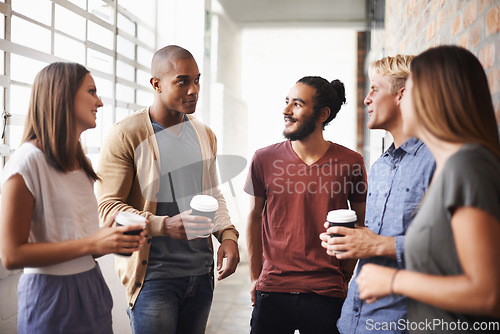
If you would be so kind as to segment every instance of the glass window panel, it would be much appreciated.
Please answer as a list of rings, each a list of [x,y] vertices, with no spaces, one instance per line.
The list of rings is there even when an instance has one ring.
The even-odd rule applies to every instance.
[[[135,96],[134,95],[134,90],[132,87],[126,86],[122,84],[117,83],[116,86],[116,91],[117,97],[116,95],[117,100],[130,103],[134,103]]]
[[[87,51],[87,67],[95,69],[101,71],[105,73],[112,74],[113,72],[113,59],[112,57],[92,49],[88,48]]]
[[[146,22],[155,22],[156,6],[156,0],[144,0],[140,1],[134,0],[120,0],[119,2],[121,6],[125,8],[143,21]]]
[[[0,14],[0,38],[3,39],[5,38],[5,16]],[[0,51],[0,75],[5,75],[5,53],[2,51]],[[2,91],[2,97],[1,95],[2,101],[2,109],[3,107],[3,88]]]
[[[67,0],[70,2],[78,6],[83,9],[86,9],[86,0]]]
[[[81,134],[80,139],[80,140],[85,153],[87,148],[87,147],[96,146],[95,144],[99,144],[100,140],[100,134],[96,127],[96,128],[87,129]]]
[[[70,11],[63,7],[56,5],[55,12],[55,28],[60,31],[75,37],[82,40],[85,40],[86,20],[79,15]]]
[[[5,89],[4,87],[0,87],[0,107],[3,109],[0,109],[2,112],[4,108],[4,95]],[[0,125],[3,125],[3,120],[0,120]]]
[[[155,45],[155,34],[149,29],[141,25],[138,25],[138,39],[144,43],[148,45],[153,46]]]
[[[34,1],[13,0],[11,6],[12,4],[12,10],[19,13],[29,17],[39,22],[49,26],[51,25],[52,8],[51,7],[52,5],[50,0],[37,0],[35,6]]]
[[[5,89],[4,87],[0,87],[0,113],[7,109],[6,108],[4,101],[4,97]],[[0,128],[0,136],[3,131],[4,120],[2,117],[0,120],[0,126],[2,126],[2,128]],[[7,127],[9,126],[8,124]]]
[[[135,60],[135,44],[132,42],[119,35],[117,37],[117,52],[122,55],[132,60]]]
[[[136,36],[136,26],[134,22],[133,22],[123,15],[119,13],[117,19],[117,25],[118,29],[127,33],[132,36]]]
[[[103,107],[99,108],[97,122],[96,130],[99,130],[100,134],[99,136],[105,135],[102,130],[103,128],[103,120],[104,120],[106,116],[108,116],[112,115],[113,111],[113,109],[112,105],[108,104],[109,105],[104,105]],[[94,145],[96,146],[100,146],[100,142],[98,145]]]
[[[11,54],[11,79],[17,81],[23,82],[31,85],[32,84],[37,73],[48,64],[44,62],[14,54]]]
[[[148,106],[152,104],[153,102],[154,97],[152,93],[141,90],[137,90],[136,92],[137,96],[137,101],[136,103],[141,106]]]
[[[24,126],[16,125],[9,125],[9,138],[8,142],[10,146],[11,149],[16,149],[20,146],[22,141],[22,137],[24,133]]]
[[[88,3],[88,11],[94,15],[107,22],[108,23],[113,24],[114,20],[113,18],[113,14],[114,8],[109,5],[103,1],[101,0],[89,0]]]
[[[102,125],[103,113],[111,113],[111,106],[106,106],[98,109],[96,124],[96,128],[89,129],[82,133],[82,143],[87,147],[100,147],[102,139]]]
[[[135,82],[135,67],[121,61],[117,60],[117,76],[126,79],[130,81]]]
[[[150,51],[145,49],[142,47],[138,46],[137,53],[137,61],[141,64],[148,67],[149,69],[153,55],[153,52]]]
[[[5,89],[4,87],[0,87],[0,114],[5,110],[7,109],[4,103],[4,95]],[[0,132],[0,136],[3,131],[4,121],[3,116],[0,120],[0,127],[1,125]],[[6,129],[6,143],[9,143],[8,139],[7,134],[10,130],[9,128],[10,126],[8,121],[7,120],[8,123]]]
[[[111,99],[113,96],[113,84],[111,81],[104,79],[92,74],[92,71],[91,73],[92,75],[97,89],[97,95]]]
[[[12,23],[11,40],[16,43],[28,46],[34,49],[48,53],[52,52],[51,51],[51,35],[49,30],[37,25],[15,16],[12,16]]]
[[[115,113],[114,112],[111,105],[106,105],[102,108],[106,109],[102,111],[102,121],[101,125],[103,130],[103,136],[106,136],[108,129],[115,124],[116,120],[114,118]]]
[[[55,29],[75,38],[70,38],[56,32],[53,45],[51,45],[51,31],[23,19],[14,14],[12,18],[12,42],[50,54],[53,46],[55,56],[84,64],[91,70],[98,89],[98,94],[106,100],[106,106],[99,109],[96,128],[87,130],[82,136],[82,142],[91,149],[90,156],[97,161],[99,155],[95,153],[95,147],[100,147],[103,137],[112,124],[135,111],[127,108],[115,108],[112,103],[114,98],[120,102],[148,106],[153,102],[153,93],[149,84],[150,74],[147,70],[138,70],[127,62],[117,61],[116,67],[117,77],[136,82],[145,89],[136,89],[125,84],[115,84],[114,80],[98,77],[96,73],[114,74],[113,56],[101,53],[87,47],[83,41],[87,39],[132,60],[136,60],[149,69],[153,52],[145,48],[136,46],[135,41],[131,41],[122,36],[117,36],[116,51],[114,47],[114,29],[109,30],[74,13],[66,8],[57,1],[45,0],[12,0],[12,7],[14,12],[27,16],[49,27],[52,21],[52,6],[55,6],[54,22]],[[119,0],[115,1],[103,0],[64,0],[81,8],[112,25],[115,19],[114,6],[118,4],[147,24],[136,23],[119,12],[116,24],[119,31],[135,36],[148,45],[154,46],[156,39],[155,32],[148,28],[148,24],[154,25],[156,12],[156,0]],[[48,64],[31,58],[12,54],[10,71],[14,81],[31,85],[36,74]],[[17,115],[26,115],[29,101],[30,88],[24,85],[12,84],[8,92],[10,96],[10,112]],[[9,140],[13,148],[20,145],[24,126],[9,125]],[[5,18],[0,14],[0,38],[5,38]],[[4,73],[4,54],[0,51],[0,75]],[[0,87],[0,108],[4,103],[2,93],[3,88]]]
[[[5,16],[0,14],[0,38],[4,39],[5,37]]]
[[[116,110],[116,120],[117,122],[121,120],[133,112],[133,110],[123,108],[119,107],[117,107]]]
[[[5,75],[5,54],[4,52],[0,52],[0,75]]]
[[[12,84],[10,87],[10,113],[15,114],[23,115],[27,115],[28,108],[31,90],[31,88],[23,86]]]
[[[93,42],[109,49],[113,49],[113,32],[93,22],[88,21],[88,39]]]
[[[149,88],[151,87],[150,84],[151,74],[148,72],[143,71],[141,70],[137,70],[137,83],[145,87]]]
[[[66,59],[66,60],[76,62],[81,64],[85,64],[85,48],[84,44],[79,42],[56,33],[55,36],[55,45],[54,52],[56,56]]]
[[[86,155],[91,162],[92,166],[94,170],[98,170],[97,169],[99,161],[99,153],[91,153],[93,154],[88,154]],[[96,184],[97,183],[94,183],[94,189]]]

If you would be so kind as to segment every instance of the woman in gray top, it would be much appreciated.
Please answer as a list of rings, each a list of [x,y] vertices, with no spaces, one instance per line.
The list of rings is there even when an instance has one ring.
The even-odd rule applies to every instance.
[[[402,103],[403,131],[422,140],[434,155],[436,162],[436,171],[431,185],[422,202],[418,213],[408,231],[405,243],[405,255],[407,271],[367,264],[363,267],[357,280],[361,298],[369,302],[393,293],[409,296],[408,321],[401,321],[400,325],[411,332],[426,333],[460,332],[464,333],[500,331],[500,150],[499,135],[487,79],[482,66],[474,55],[465,49],[454,46],[441,46],[427,50],[414,59]]]

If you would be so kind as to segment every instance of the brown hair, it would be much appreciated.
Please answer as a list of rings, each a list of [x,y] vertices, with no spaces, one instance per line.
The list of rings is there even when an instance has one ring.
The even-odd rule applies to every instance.
[[[86,75],[89,71],[83,66],[77,63],[57,62],[47,66],[38,73],[33,83],[23,138],[23,142],[36,139],[49,163],[57,169],[63,172],[71,171],[77,166],[81,167],[89,177],[94,180],[98,178],[89,161],[85,156],[76,132],[76,127],[74,115],[74,103],[76,94]]]
[[[395,95],[399,90],[405,86],[406,81],[410,74],[410,64],[414,57],[413,55],[403,55],[397,54],[395,57],[388,56],[378,60],[372,63],[369,68],[369,77],[372,79],[375,74],[389,78],[390,88],[390,92]]]
[[[442,140],[450,142],[464,142],[480,144],[487,148],[500,158],[500,145],[498,129],[487,79],[484,71],[479,61],[472,53],[465,49],[457,46],[439,46],[428,50],[415,57],[412,63],[412,76],[413,84],[412,97],[417,118],[430,133]]]

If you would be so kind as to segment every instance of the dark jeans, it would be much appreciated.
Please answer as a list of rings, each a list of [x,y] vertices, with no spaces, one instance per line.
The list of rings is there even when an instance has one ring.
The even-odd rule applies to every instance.
[[[256,291],[256,301],[251,320],[251,334],[292,334],[297,329],[303,334],[327,334],[338,333],[336,323],[341,313],[342,306],[344,299],[323,296],[313,293],[280,293]]]
[[[193,276],[178,278],[145,281],[143,287],[133,308],[127,310],[130,320],[133,334],[204,334],[213,298],[213,278],[208,274],[200,276]]]

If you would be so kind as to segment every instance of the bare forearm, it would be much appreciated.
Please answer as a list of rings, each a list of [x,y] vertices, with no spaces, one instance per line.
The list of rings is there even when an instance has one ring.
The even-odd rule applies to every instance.
[[[249,263],[250,275],[250,279],[253,281],[257,280],[259,277],[262,270],[262,257],[259,258],[261,259],[251,258],[250,257]]]
[[[497,219],[485,211],[472,207],[462,207],[456,210],[451,220],[452,230],[461,269],[463,273],[459,275],[438,276],[425,273],[405,270],[398,271],[392,268],[371,264],[364,265],[357,279],[361,298],[370,302],[393,293],[402,294],[419,301],[451,312],[494,317],[500,317],[500,268],[497,263],[500,256],[500,225]]]
[[[92,254],[91,243],[88,238],[80,239],[54,243],[26,243],[17,247],[12,251],[3,252],[3,256],[2,261],[5,267],[10,270],[19,269],[26,267],[41,267],[61,263],[86,255]]]
[[[248,217],[247,232],[247,245],[249,257],[250,277],[252,281],[256,281],[260,275],[263,265],[263,256],[262,233],[262,217],[266,201],[264,197],[252,196],[250,198],[250,212]]]
[[[247,233],[247,244],[248,248],[249,262],[250,276],[251,280],[256,280],[259,276],[262,269],[263,261],[263,252],[261,234],[260,221],[249,222]]]
[[[28,242],[35,201],[34,197],[28,189],[22,177],[18,173],[6,181],[2,189],[0,224],[0,254],[4,266],[8,269],[16,269],[28,266],[44,266],[66,261],[89,253],[88,246],[92,244],[79,241],[71,241],[55,243],[32,243]]]
[[[402,272],[395,282],[395,290],[405,294],[410,297],[453,312],[500,317],[500,269],[498,265],[498,259],[500,255],[500,225],[498,220],[487,212],[473,207],[461,207],[456,209],[451,219],[451,225],[458,257],[464,274],[452,276],[433,276],[421,273]]]
[[[471,279],[464,275],[456,276],[437,276],[426,274],[401,270],[397,274],[393,283],[393,291],[398,294],[402,294],[408,297],[433,306],[452,312],[458,313],[484,315],[496,317],[500,317],[500,309],[494,293],[489,289],[474,283]]]
[[[360,253],[358,256],[363,258],[375,256],[381,256],[388,257],[393,259],[397,258],[396,242],[394,237],[382,236],[374,233],[370,233],[370,237],[363,238],[359,238],[359,236],[355,236],[354,244],[355,248],[359,249]],[[357,225],[360,226],[364,226],[365,213],[366,207],[366,203],[352,203],[352,208],[356,213],[358,218]],[[356,240],[358,240],[360,244],[356,245]]]
[[[262,229],[262,210],[260,204],[258,207],[253,209],[250,213],[248,218],[247,231],[247,246],[248,250],[249,260],[250,277],[252,281],[257,280],[259,276],[262,269],[263,263]]]
[[[393,259],[397,259],[396,238],[378,235],[366,227],[357,227],[353,229],[342,227],[330,227],[324,235],[328,250],[332,252],[341,251],[345,252],[334,254],[337,258],[342,260],[368,258],[376,256],[381,256],[388,257]],[[344,235],[344,237],[330,237],[326,234],[335,234],[335,233]]]

